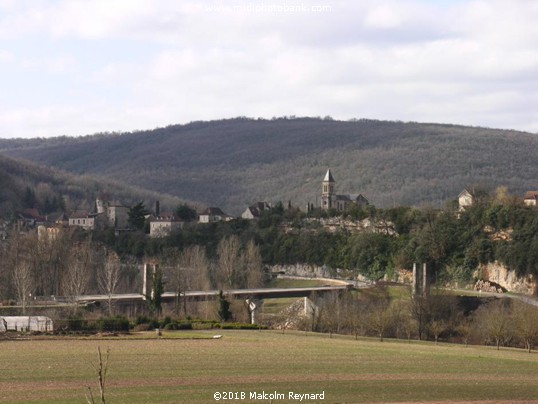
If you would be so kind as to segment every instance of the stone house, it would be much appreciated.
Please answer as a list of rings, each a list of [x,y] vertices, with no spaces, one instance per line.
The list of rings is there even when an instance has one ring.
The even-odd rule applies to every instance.
[[[98,214],[94,213],[90,213],[86,210],[80,210],[72,213],[69,217],[69,227],[74,227],[74,226],[83,228],[85,230],[95,230],[97,223],[97,218]]]
[[[269,203],[265,202],[258,202],[250,206],[241,214],[241,218],[249,220],[254,220],[259,219],[264,211],[267,211],[271,209],[271,205]]]
[[[108,226],[112,227],[116,229],[124,229],[128,228],[128,217],[129,207],[118,204],[109,204],[106,210],[107,222]]]
[[[473,205],[475,197],[466,189],[465,189],[458,195],[458,199],[459,211],[463,211],[464,209]]]
[[[166,214],[154,218],[150,220],[150,237],[165,237],[182,228],[183,222],[177,218],[173,215],[166,215]]]
[[[199,215],[199,223],[210,223],[222,221],[229,221],[234,219],[234,217],[227,214],[223,212],[220,208],[216,207],[209,207],[203,212]]]
[[[527,191],[524,197],[524,203],[528,206],[538,206],[538,191]]]
[[[335,180],[329,168],[322,182],[322,190],[320,206],[322,210],[336,209],[338,211],[345,211],[352,205],[365,206],[369,205],[368,199],[361,194],[335,194]]]
[[[46,224],[48,220],[46,216],[41,216],[37,208],[29,208],[18,212],[17,215],[17,220],[19,228],[34,228],[37,226]]]
[[[129,207],[125,206],[118,202],[110,201],[108,194],[101,194],[96,198],[95,205],[96,210],[97,214],[102,215],[106,220],[106,225],[113,228],[118,229],[124,229],[128,228],[128,217]]]

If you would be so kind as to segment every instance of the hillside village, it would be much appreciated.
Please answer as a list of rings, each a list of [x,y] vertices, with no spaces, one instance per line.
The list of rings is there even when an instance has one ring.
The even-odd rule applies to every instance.
[[[71,212],[63,212],[55,216],[42,216],[36,208],[29,208],[17,212],[17,224],[19,229],[28,229],[39,228],[40,234],[53,233],[60,228],[72,227],[90,231],[112,228],[118,233],[133,230],[129,217],[132,206],[127,206],[118,201],[112,200],[108,194],[100,194],[94,201],[92,210],[78,210]],[[353,204],[363,208],[370,203],[362,194],[348,195],[335,194],[335,180],[329,168],[322,182],[322,190],[317,207],[325,211],[333,209],[337,212],[346,211]],[[161,212],[159,200],[151,211],[147,211],[144,217],[149,225],[149,237],[166,237],[176,231],[180,230],[185,221],[172,212]],[[198,223],[206,223],[226,222],[238,218],[224,212],[218,207],[209,207],[196,214]],[[245,208],[239,218],[249,220],[257,220],[274,206],[268,202],[257,202]],[[314,204],[309,204],[305,207],[307,212],[314,209]],[[6,230],[4,221],[3,231],[4,237]]]
[[[133,227],[130,223],[129,216],[132,207],[125,205],[118,201],[112,200],[108,194],[101,194],[95,199],[93,210],[78,210],[71,212],[63,212],[54,216],[42,216],[36,208],[23,209],[17,212],[16,225],[21,230],[38,229],[39,237],[56,233],[62,228],[78,228],[89,231],[111,228],[117,233],[133,231]],[[337,194],[335,186],[336,182],[330,169],[328,169],[321,183],[321,192],[316,205],[308,203],[305,208],[305,212],[311,212],[317,208],[322,211],[345,212],[352,206],[363,208],[369,205],[368,199],[361,194]],[[145,212],[144,219],[148,225],[148,236],[152,238],[166,237],[181,229],[186,221],[175,213],[169,212],[161,212],[158,200],[153,209]],[[393,225],[382,221],[378,223],[372,223],[367,219],[362,222],[334,216],[325,218],[309,219],[318,221],[331,232],[341,228],[354,231],[360,231],[369,228],[389,234],[394,234]],[[193,215],[188,220],[195,220],[205,224],[230,221],[238,218],[225,213],[218,207],[209,207],[199,213],[193,211]],[[245,208],[239,218],[246,220],[258,220],[265,212],[269,212],[273,206],[270,202],[257,202]],[[465,188],[458,196],[458,208],[460,212],[472,205],[479,196]],[[523,198],[525,205],[530,206],[538,206],[538,191],[527,191]],[[0,218],[0,238],[5,239],[8,233],[9,222]]]
[[[111,228],[117,233],[131,231],[134,227],[130,224],[129,215],[132,208],[110,198],[109,194],[101,194],[95,199],[92,210],[78,210],[71,212],[63,212],[54,216],[42,216],[36,208],[29,208],[18,211],[16,217],[17,227],[21,230],[39,229],[39,235],[49,234],[56,232],[61,228],[79,228],[90,231]],[[336,182],[330,169],[328,169],[321,183],[321,192],[318,200],[315,205],[308,203],[305,208],[305,212],[310,212],[317,208],[322,211],[345,212],[353,205],[363,209],[369,205],[369,201],[363,194],[337,194],[335,186]],[[161,212],[158,200],[153,209],[145,213],[144,218],[149,226],[149,237],[155,238],[168,236],[181,229],[186,220],[179,217],[174,212]],[[196,220],[200,223],[206,223],[227,222],[238,218],[224,212],[218,207],[209,207],[189,219]],[[273,206],[271,202],[257,202],[245,208],[239,218],[248,220],[257,220],[266,212],[270,211]],[[368,222],[362,224],[354,221],[336,218],[319,219],[324,226],[334,230],[340,227],[349,229],[371,227]],[[471,206],[478,196],[465,188],[458,196],[458,205],[460,211]],[[524,203],[528,206],[538,206],[538,191],[527,191],[523,198]],[[9,223],[3,219],[0,223],[0,237],[7,238],[7,230]],[[388,227],[386,223],[379,225],[387,231]]]

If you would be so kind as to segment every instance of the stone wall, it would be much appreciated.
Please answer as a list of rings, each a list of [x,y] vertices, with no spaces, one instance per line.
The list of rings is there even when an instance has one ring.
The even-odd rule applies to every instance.
[[[315,266],[304,264],[296,264],[292,265],[275,265],[271,267],[271,272],[276,273],[282,273],[286,275],[303,277],[316,278],[330,278],[331,276],[330,272],[328,267],[324,266]]]

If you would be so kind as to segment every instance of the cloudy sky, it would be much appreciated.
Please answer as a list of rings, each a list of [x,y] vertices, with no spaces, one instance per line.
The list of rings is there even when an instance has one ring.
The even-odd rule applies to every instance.
[[[364,118],[464,124],[538,132],[538,0],[241,0],[235,1],[141,0],[0,0],[0,137],[26,137],[91,134],[96,132],[147,129],[179,123],[241,116],[270,118],[284,115],[332,117],[336,119]]]

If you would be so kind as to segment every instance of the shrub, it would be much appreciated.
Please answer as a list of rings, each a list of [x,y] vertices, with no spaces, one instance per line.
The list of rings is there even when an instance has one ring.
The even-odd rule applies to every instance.
[[[129,320],[125,317],[119,316],[114,317],[105,317],[100,319],[96,322],[96,326],[97,330],[102,331],[117,331],[128,332],[130,328]]]

